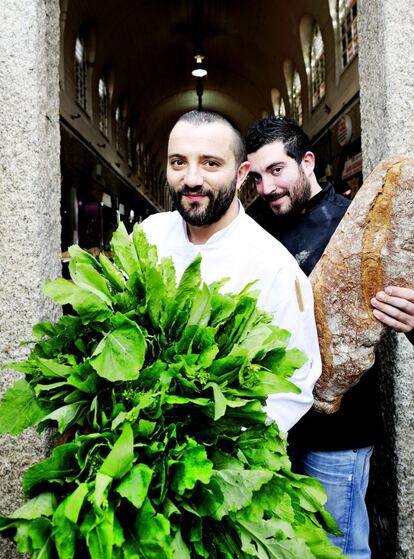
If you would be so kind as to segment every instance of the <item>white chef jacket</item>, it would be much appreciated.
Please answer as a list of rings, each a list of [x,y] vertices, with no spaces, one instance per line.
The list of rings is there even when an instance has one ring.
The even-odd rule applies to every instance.
[[[243,207],[239,203],[239,212],[236,218],[226,227],[213,234],[204,245],[195,245],[188,238],[186,223],[177,211],[153,214],[141,223],[149,242],[157,246],[159,258],[171,256],[175,265],[178,282],[186,268],[199,253],[201,257],[201,273],[203,281],[208,284],[226,277],[230,278],[220,291],[239,293],[248,283],[257,280],[253,289],[259,289],[258,306],[273,315],[273,323],[288,330],[292,334],[288,347],[300,348],[308,357],[307,363],[297,370],[290,379],[301,390],[301,394],[281,393],[269,395],[266,404],[265,411],[270,418],[275,420],[281,430],[287,431],[306,413],[313,403],[313,387],[321,372],[321,362],[313,310],[313,297],[311,285],[291,254],[274,238],[245,213]],[[299,282],[303,305],[301,310],[295,281]]]

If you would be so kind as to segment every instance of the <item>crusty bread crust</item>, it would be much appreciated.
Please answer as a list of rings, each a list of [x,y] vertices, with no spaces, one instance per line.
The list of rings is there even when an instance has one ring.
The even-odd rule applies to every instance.
[[[333,414],[339,407],[343,394],[360,380],[362,374],[373,365],[375,351],[386,328],[374,317],[370,300],[380,290],[389,285],[413,288],[414,278],[414,158],[404,157],[394,157],[381,162],[368,177],[354,199],[310,277],[314,290],[316,319],[323,364],[323,372],[314,389],[315,400],[314,409]]]

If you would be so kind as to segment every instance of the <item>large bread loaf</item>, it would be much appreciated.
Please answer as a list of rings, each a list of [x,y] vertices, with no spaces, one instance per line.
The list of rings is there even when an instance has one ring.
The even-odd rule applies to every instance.
[[[373,364],[375,351],[385,328],[373,315],[370,300],[380,290],[389,285],[414,288],[414,158],[394,157],[380,163],[366,180],[356,196],[310,277],[314,289],[315,309],[323,366],[322,375],[315,387],[315,409],[328,413],[336,411],[345,392],[359,381],[362,375]]]

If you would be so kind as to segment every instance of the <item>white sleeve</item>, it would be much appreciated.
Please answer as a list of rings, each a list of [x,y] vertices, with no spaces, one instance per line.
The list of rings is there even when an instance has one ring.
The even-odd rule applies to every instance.
[[[273,308],[274,317],[273,322],[278,326],[285,328],[291,333],[291,337],[288,348],[298,348],[306,354],[308,360],[301,368],[296,370],[289,380],[302,390],[300,394],[288,393],[280,393],[268,395],[265,410],[269,418],[274,419],[282,431],[288,431],[309,410],[313,403],[313,388],[321,373],[321,362],[315,320],[312,288],[308,279],[300,269],[293,266],[285,266],[274,280],[274,292],[278,298]]]

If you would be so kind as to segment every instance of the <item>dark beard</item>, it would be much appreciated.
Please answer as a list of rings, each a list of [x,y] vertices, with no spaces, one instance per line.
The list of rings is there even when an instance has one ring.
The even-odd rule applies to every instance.
[[[210,191],[203,191],[202,187],[190,188],[186,186],[181,191],[175,191],[169,185],[169,190],[174,206],[186,222],[193,226],[206,226],[217,222],[226,213],[232,202],[236,192],[237,176],[229,187],[221,189],[216,196]],[[195,202],[189,207],[183,207],[182,200],[183,195],[190,194],[203,194],[209,198],[209,204],[204,208],[200,208],[199,204]]]
[[[302,169],[300,167],[300,175],[295,185],[294,191],[288,194],[291,203],[289,210],[285,213],[281,213],[273,212],[279,218],[289,218],[301,214],[306,207],[311,197],[311,187],[310,183]],[[269,205],[270,209],[272,209],[270,203],[275,197],[271,194],[262,197]]]

